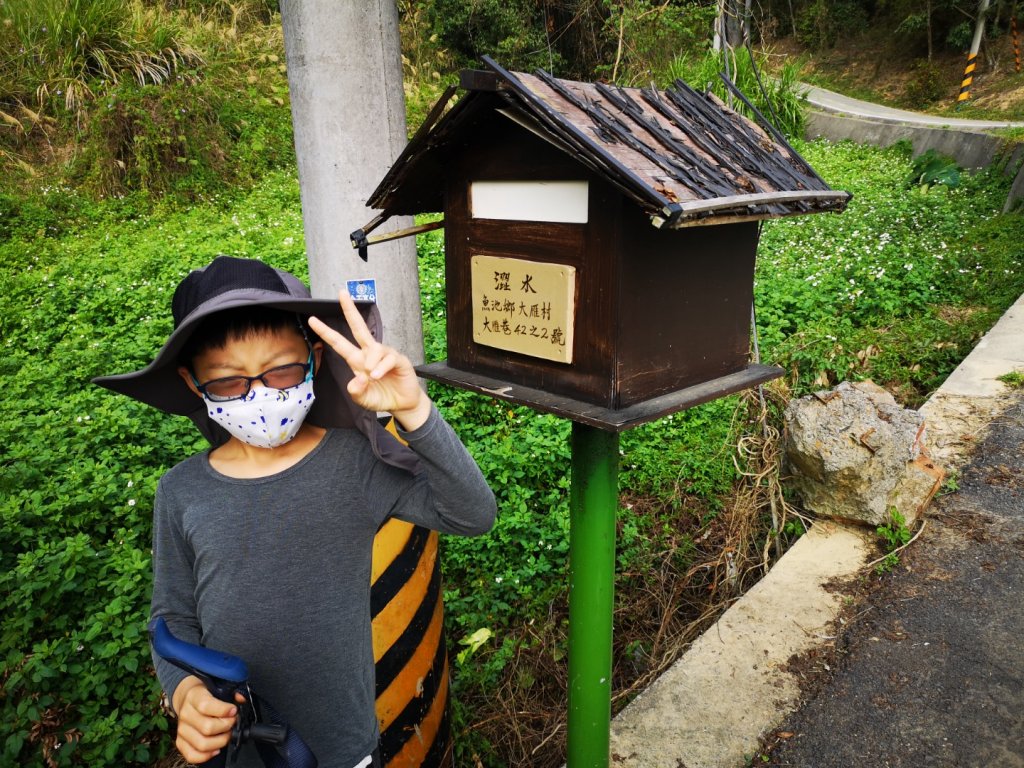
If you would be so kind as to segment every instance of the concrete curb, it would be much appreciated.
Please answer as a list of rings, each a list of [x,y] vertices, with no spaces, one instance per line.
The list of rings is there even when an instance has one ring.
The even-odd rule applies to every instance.
[[[956,469],[976,442],[980,432],[1012,399],[1006,386],[997,380],[999,376],[1015,371],[1024,371],[1024,296],[1020,296],[925,404],[920,409],[927,418],[929,455],[947,470]]]
[[[799,688],[795,676],[785,668],[790,656],[821,646],[828,639],[826,629],[838,616],[844,598],[826,587],[834,580],[852,577],[867,564],[873,532],[821,520],[782,557],[766,576],[705,632],[683,657],[613,720],[611,739],[612,763],[623,768],[738,768],[758,750],[760,738],[781,723],[799,704]],[[1016,370],[1024,370],[1024,295],[1004,315],[921,409],[927,415],[932,456],[949,470],[960,465],[978,435],[1008,401],[1007,390],[995,377]]]
[[[888,147],[902,140],[911,141],[915,157],[931,148],[942,155],[954,158],[961,167],[971,169],[985,168],[996,162],[1006,160],[1005,172],[1016,174],[1024,158],[1024,146],[1018,143],[1009,148],[1005,139],[995,135],[965,128],[944,128],[926,124],[922,125],[891,122],[879,122],[869,119],[815,111],[810,111],[804,134],[807,139],[825,138],[834,141],[846,140],[883,147]]]
[[[820,644],[841,607],[842,596],[825,589],[831,581],[852,577],[866,562],[869,545],[865,533],[850,527],[827,523],[817,524],[793,546],[772,570],[696,641],[686,655],[628,706],[614,721],[611,746],[613,764],[649,768],[705,768],[742,765],[757,749],[759,737],[799,698],[797,679],[785,671],[786,662],[795,654],[806,652]]]

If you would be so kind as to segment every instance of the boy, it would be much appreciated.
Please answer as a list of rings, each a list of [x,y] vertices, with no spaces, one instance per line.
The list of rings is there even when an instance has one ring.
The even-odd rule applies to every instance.
[[[190,416],[214,447],[175,466],[160,480],[154,506],[154,583],[152,617],[163,616],[177,637],[241,657],[248,663],[252,685],[303,737],[324,768],[351,768],[378,764],[369,601],[371,548],[375,532],[389,516],[450,533],[476,536],[493,525],[496,501],[476,465],[426,396],[407,357],[377,341],[379,321],[375,306],[365,307],[366,318],[343,291],[338,304],[312,299],[299,279],[254,260],[219,257],[205,268],[190,273],[177,288],[172,303],[175,329],[153,362],[140,372],[97,379],[96,383],[171,412]],[[198,679],[155,657],[158,676],[178,718],[176,745],[189,762],[206,763],[227,745],[237,709],[212,697]],[[396,419],[409,449],[382,431],[375,413],[387,411]],[[262,766],[251,747],[243,751],[238,766]]]

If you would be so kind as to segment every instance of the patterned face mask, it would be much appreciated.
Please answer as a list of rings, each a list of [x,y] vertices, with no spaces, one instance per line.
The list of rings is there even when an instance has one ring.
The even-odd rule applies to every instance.
[[[209,416],[232,435],[248,445],[264,448],[275,448],[288,442],[294,438],[315,400],[312,376],[298,385],[287,389],[253,386],[244,398],[220,402],[204,397]]]

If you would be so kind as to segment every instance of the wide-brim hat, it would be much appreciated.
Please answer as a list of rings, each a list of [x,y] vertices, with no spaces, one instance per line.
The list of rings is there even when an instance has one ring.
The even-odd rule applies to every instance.
[[[206,318],[218,312],[243,307],[266,307],[308,316],[313,315],[354,341],[338,301],[312,298],[307,286],[295,276],[254,259],[218,256],[208,266],[191,272],[178,286],[172,299],[173,331],[151,363],[141,370],[129,373],[97,377],[93,383],[171,413],[189,417],[214,447],[228,441],[229,434],[208,416],[205,401],[193,392],[178,373],[179,357],[192,335]],[[312,424],[327,428],[354,428],[366,435],[376,455],[390,464],[411,470],[415,470],[415,456],[384,430],[375,414],[360,407],[351,400],[347,390],[352,373],[347,363],[327,345],[314,379],[315,402],[306,419]],[[383,336],[381,317],[375,304],[357,304],[370,332],[379,342]]]

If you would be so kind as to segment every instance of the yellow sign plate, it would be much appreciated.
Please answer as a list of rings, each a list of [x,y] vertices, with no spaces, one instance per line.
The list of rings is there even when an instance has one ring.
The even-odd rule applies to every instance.
[[[471,276],[473,339],[478,344],[563,363],[571,363],[573,358],[573,333],[575,309],[575,267],[557,263],[537,262],[505,257],[474,255],[471,259]]]

